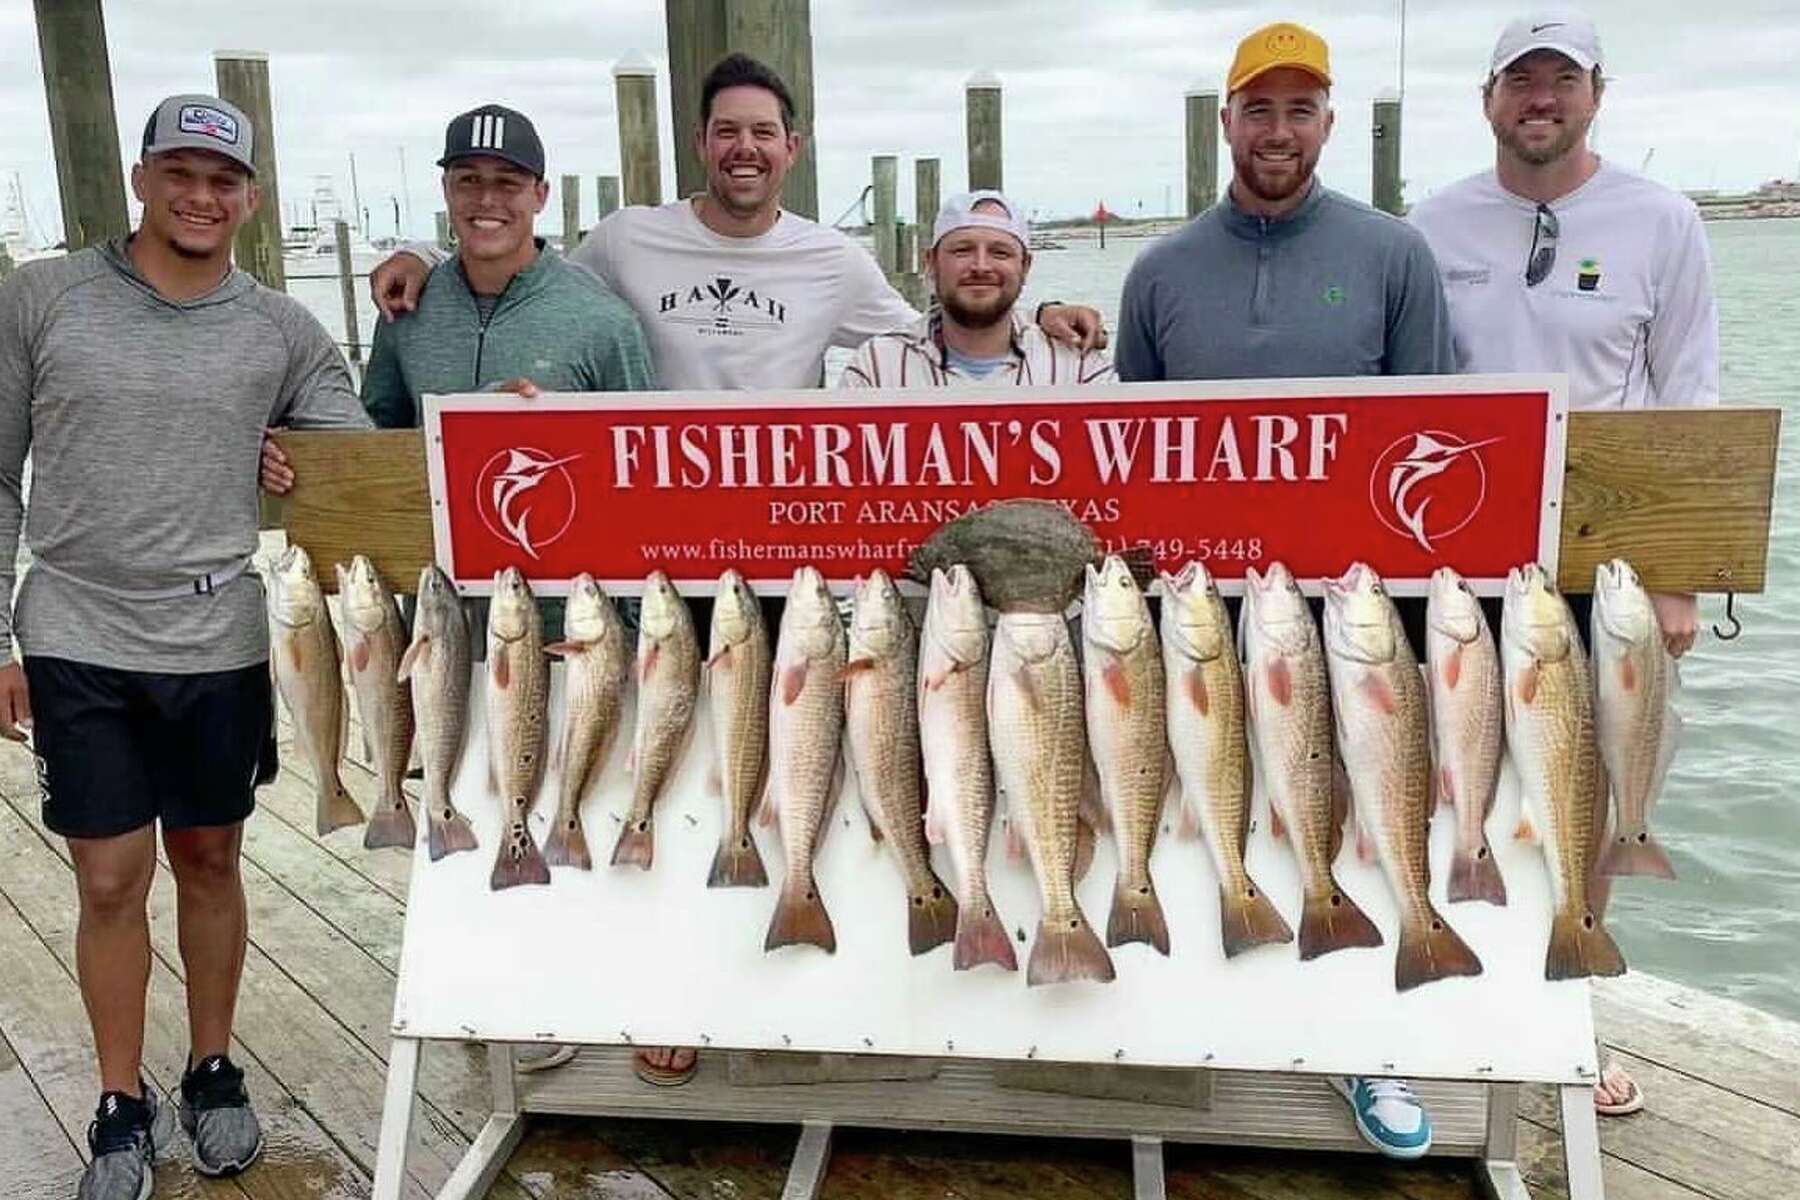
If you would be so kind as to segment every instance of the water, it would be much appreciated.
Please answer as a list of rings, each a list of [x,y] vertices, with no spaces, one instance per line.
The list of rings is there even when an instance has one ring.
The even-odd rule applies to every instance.
[[[1677,881],[1625,880],[1616,888],[1610,924],[1634,967],[1800,1020],[1800,781],[1800,538],[1794,495],[1800,480],[1800,399],[1792,382],[1794,361],[1800,357],[1800,219],[1709,223],[1721,320],[1724,403],[1783,407],[1788,428],[1779,459],[1767,592],[1737,603],[1744,634],[1729,643],[1706,634],[1683,663],[1685,739],[1654,821],[1681,877]],[[1104,251],[1088,236],[1062,237],[1066,248],[1038,253],[1028,289],[1029,297],[1092,304],[1115,325],[1121,284],[1131,262],[1148,241],[1112,236]],[[307,283],[293,288],[341,337],[342,312],[335,283]],[[1703,630],[1722,619],[1723,599],[1710,597],[1702,603]],[[365,342],[372,318],[363,289],[358,288]]]

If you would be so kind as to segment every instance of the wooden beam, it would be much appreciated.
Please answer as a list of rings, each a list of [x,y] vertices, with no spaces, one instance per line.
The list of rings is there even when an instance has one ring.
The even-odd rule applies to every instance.
[[[285,268],[282,251],[281,214],[272,112],[272,95],[268,55],[259,51],[219,50],[213,54],[219,96],[241,109],[250,119],[253,131],[252,153],[260,199],[258,209],[243,223],[235,237],[235,264],[268,287],[285,291]],[[362,219],[359,213],[353,214],[359,223]]]
[[[1378,97],[1373,103],[1372,126],[1372,199],[1374,207],[1395,215],[1404,214],[1405,206],[1402,192],[1401,163],[1402,135],[1402,105],[1397,95],[1387,94]]]
[[[101,0],[35,0],[34,6],[66,243],[71,252],[129,232],[119,138]]]
[[[965,85],[967,180],[969,190],[1003,190],[1003,149],[1002,132],[1003,90],[999,76],[984,71],[972,76]]]
[[[1218,146],[1220,127],[1218,90],[1196,84],[1185,94],[1185,148],[1186,215],[1190,218],[1211,207],[1217,198]]]
[[[1613,557],[1627,558],[1652,590],[1756,593],[1764,591],[1780,417],[1776,408],[1703,408],[1571,413],[1562,510],[1559,585],[1567,592],[1588,592],[1596,565]],[[333,577],[324,564],[366,553],[396,590],[410,591],[422,566],[432,560],[432,527],[422,437],[418,429],[363,432],[289,431],[281,435],[298,480],[285,505],[288,536],[308,548],[326,581]]]
[[[628,205],[660,205],[662,201],[661,166],[657,124],[656,71],[649,61],[633,54],[620,61],[613,69],[617,99],[621,170],[624,203]]]
[[[891,278],[899,268],[897,264],[896,211],[896,193],[898,161],[895,155],[875,155],[871,162],[872,184],[872,230],[876,258],[883,272]]]

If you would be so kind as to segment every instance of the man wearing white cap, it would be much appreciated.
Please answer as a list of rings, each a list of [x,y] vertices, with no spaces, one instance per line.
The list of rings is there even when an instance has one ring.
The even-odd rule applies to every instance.
[[[1053,385],[1111,381],[1115,376],[1106,353],[1053,340],[1015,310],[1031,264],[1028,225],[1016,205],[996,190],[982,190],[951,197],[939,211],[925,262],[938,302],[934,310],[898,331],[875,336],[862,345],[839,379],[840,388]]]
[[[1568,375],[1573,409],[1711,405],[1719,399],[1718,323],[1707,242],[1695,205],[1680,194],[1600,158],[1587,142],[1604,90],[1600,41],[1592,22],[1577,13],[1551,12],[1522,17],[1507,26],[1497,41],[1482,90],[1485,112],[1497,139],[1495,167],[1445,188],[1417,206],[1410,217],[1428,239],[1439,264],[1449,304],[1458,369],[1471,372],[1560,372]],[[1699,621],[1694,595],[1653,594],[1652,599],[1667,648],[1678,657],[1693,645]],[[1642,1094],[1621,1067],[1606,1063],[1594,1098],[1601,1113],[1615,1116],[1642,1108]],[[1585,629],[1586,596],[1572,596],[1578,624]]]

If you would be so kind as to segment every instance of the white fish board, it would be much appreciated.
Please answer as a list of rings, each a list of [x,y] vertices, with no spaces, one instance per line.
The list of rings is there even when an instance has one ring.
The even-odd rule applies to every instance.
[[[1562,1083],[1591,1081],[1596,1064],[1588,983],[1543,980],[1551,898],[1543,850],[1512,839],[1520,804],[1510,769],[1487,827],[1509,895],[1508,907],[1444,902],[1452,832],[1448,810],[1440,810],[1430,838],[1434,903],[1483,960],[1484,975],[1394,992],[1397,910],[1379,866],[1358,861],[1349,836],[1336,868],[1344,888],[1381,928],[1387,944],[1300,962],[1294,945],[1263,947],[1227,961],[1220,947],[1217,880],[1202,841],[1177,839],[1169,812],[1151,864],[1173,943],[1168,959],[1143,944],[1113,949],[1117,981],[1027,988],[1023,971],[1042,906],[1028,861],[1009,859],[998,818],[990,852],[991,894],[1014,939],[1021,970],[952,971],[949,945],[914,959],[906,950],[906,896],[889,847],[874,843],[850,777],[817,860],[817,881],[838,935],[835,955],[804,946],[762,951],[785,861],[774,828],[755,829],[772,885],[758,889],[709,889],[704,885],[722,826],[722,801],[706,787],[712,748],[703,697],[692,743],[656,813],[656,862],[649,872],[607,865],[629,801],[630,706],[606,769],[582,808],[595,869],[552,868],[552,884],[493,892],[489,885],[502,819],[489,787],[480,677],[454,799],[476,826],[481,848],[433,863],[421,849],[415,854],[395,1008],[395,1032],[410,1037],[875,1053]],[[1297,930],[1300,888],[1289,844],[1271,838],[1266,801],[1257,797],[1249,870]],[[1090,922],[1104,935],[1118,859],[1105,837],[1077,896]],[[553,760],[531,820],[541,846],[555,813],[558,764]],[[562,718],[562,670],[552,671],[552,743]],[[948,853],[934,848],[934,868],[954,887]]]

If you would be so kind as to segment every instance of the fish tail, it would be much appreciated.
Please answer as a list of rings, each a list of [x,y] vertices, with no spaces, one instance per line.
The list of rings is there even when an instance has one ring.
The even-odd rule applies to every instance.
[[[617,842],[611,858],[611,864],[615,866],[633,865],[648,871],[652,865],[654,856],[654,826],[652,818],[647,815],[642,817],[634,816],[628,819]]]
[[[1165,915],[1147,872],[1139,882],[1131,882],[1122,874],[1116,886],[1109,918],[1106,945],[1111,948],[1138,941],[1150,945],[1166,957],[1169,953],[1169,937]]]
[[[491,890],[501,890],[526,884],[548,884],[550,880],[549,868],[524,822],[516,821],[511,826],[497,858],[490,882]]]
[[[590,870],[592,865],[586,837],[577,811],[562,817],[555,823],[548,836],[544,848],[544,857],[549,866],[571,866],[584,870]]]
[[[388,847],[411,847],[416,839],[416,824],[404,796],[400,794],[390,803],[385,804],[368,822],[363,843],[366,850]]]
[[[961,905],[958,912],[953,955],[953,969],[966,970],[984,963],[991,963],[1007,971],[1017,971],[1017,960],[1008,932],[1000,921],[990,895],[984,889],[974,902]]]
[[[1076,911],[1072,916],[1057,918],[1046,917],[1040,921],[1027,968],[1028,987],[1081,980],[1111,982],[1115,976],[1113,964],[1106,950],[1086,920]]]
[[[1615,942],[1592,911],[1584,907],[1578,910],[1558,912],[1553,918],[1545,971],[1546,980],[1576,979],[1597,976],[1615,976],[1625,973],[1626,965]]]
[[[1300,959],[1308,960],[1345,948],[1379,946],[1383,944],[1382,935],[1362,910],[1333,880],[1329,891],[1305,898],[1298,939]]]
[[[1402,992],[1433,981],[1454,976],[1473,976],[1482,974],[1483,967],[1476,954],[1428,903],[1419,917],[1402,921],[1396,967],[1396,989]]]
[[[1227,883],[1221,886],[1222,935],[1224,952],[1229,958],[1260,945],[1292,942],[1294,936],[1290,927],[1269,899],[1254,882],[1247,878],[1243,889],[1235,889]]]
[[[784,946],[806,944],[816,946],[828,953],[835,953],[835,932],[815,882],[809,874],[801,879],[790,874],[782,889],[765,938],[765,952]]]
[[[955,939],[959,915],[957,902],[951,892],[935,874],[928,872],[929,883],[913,891],[909,897],[908,920],[909,950],[916,957]]]
[[[322,784],[316,805],[315,826],[317,836],[323,836],[339,828],[362,823],[366,818],[364,812],[351,796],[333,770]]]
[[[1630,875],[1672,879],[1676,877],[1673,866],[1666,852],[1652,833],[1641,827],[1636,834],[1618,833],[1605,847],[1596,866],[1600,874],[1612,876]]]
[[[434,806],[428,810],[427,821],[428,852],[432,861],[436,861],[452,853],[477,849],[478,842],[472,826],[466,817],[447,802],[440,807]]]
[[[1453,855],[1447,893],[1450,903],[1481,900],[1499,906],[1505,906],[1507,902],[1505,883],[1484,833],[1477,846],[1469,849],[1458,847]]]
[[[747,828],[735,836],[729,833],[721,840],[713,861],[707,882],[707,887],[761,887],[767,885],[768,879],[760,853],[753,837]]]

